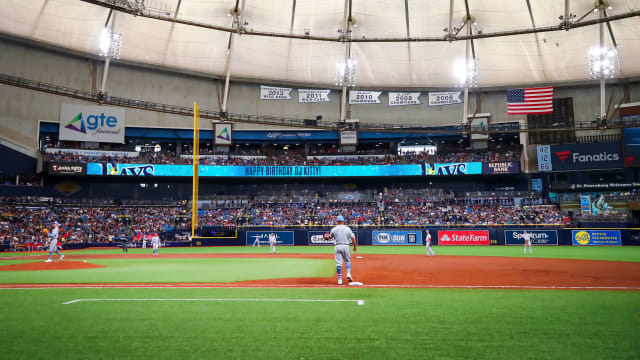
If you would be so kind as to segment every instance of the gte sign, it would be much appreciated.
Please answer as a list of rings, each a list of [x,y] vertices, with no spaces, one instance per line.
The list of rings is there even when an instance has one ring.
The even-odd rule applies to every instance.
[[[60,114],[59,138],[62,140],[103,142],[124,143],[125,121],[125,112],[123,108],[109,107],[66,104],[62,104]]]
[[[621,152],[621,147],[620,143],[610,142],[608,143],[573,144],[569,145],[555,145],[551,146],[552,171],[572,170],[595,169],[622,168],[624,164]]]

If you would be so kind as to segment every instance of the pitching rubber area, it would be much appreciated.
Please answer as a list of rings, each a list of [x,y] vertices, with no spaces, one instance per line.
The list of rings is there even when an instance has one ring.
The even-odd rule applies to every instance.
[[[363,283],[362,287],[373,288],[445,288],[530,289],[623,290],[640,291],[640,263],[630,262],[503,257],[462,256],[384,255],[367,254],[352,258],[352,272],[355,280]],[[89,284],[0,284],[1,289],[105,288],[323,288],[348,287],[345,275],[344,285],[336,285],[336,277],[320,278],[296,278],[244,281],[229,283],[111,283]],[[50,270],[66,270],[101,267],[91,263],[91,259],[143,258],[147,259],[154,258],[149,254],[129,254],[95,255],[68,254],[64,260],[51,263],[42,262],[0,266],[0,270],[9,271]],[[285,258],[332,259],[334,254],[164,254],[163,258]],[[30,256],[23,259],[44,260],[46,256],[36,257]]]

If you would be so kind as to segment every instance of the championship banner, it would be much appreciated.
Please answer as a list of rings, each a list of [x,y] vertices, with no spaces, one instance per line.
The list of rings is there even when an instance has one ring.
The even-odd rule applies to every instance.
[[[246,246],[251,246],[254,244],[264,246],[269,246],[269,234],[273,233],[276,237],[276,245],[280,246],[285,245],[294,246],[294,231],[246,231]]]
[[[380,91],[366,91],[351,90],[349,93],[349,104],[377,104],[381,103],[379,97],[382,92]]]
[[[415,231],[372,231],[372,245],[423,245],[422,238],[422,231],[417,230]]]
[[[422,103],[420,99],[421,92],[388,92],[388,106],[398,106],[417,105],[421,105]]]
[[[438,106],[445,105],[458,104],[463,103],[463,99],[461,99],[462,92],[458,91],[458,92],[428,92],[429,100],[428,106]]]
[[[438,245],[490,245],[489,233],[488,230],[438,230]]]
[[[472,162],[470,163],[457,163],[435,164],[424,164],[425,168],[425,175],[429,176],[440,175],[459,175],[482,174],[482,162]]]
[[[74,162],[49,162],[49,175],[86,175],[86,163]]]
[[[558,245],[558,236],[556,230],[533,230],[525,229],[530,235],[532,245]],[[525,230],[515,230],[504,230],[505,236],[505,245],[517,245],[521,246],[524,245],[524,240],[523,235]]]
[[[309,89],[298,89],[298,103],[314,103],[329,102],[331,101],[329,97],[331,90]]]
[[[498,162],[482,163],[482,175],[507,174],[520,174],[520,161],[507,161],[503,162]]]
[[[537,145],[537,149],[538,171],[542,172],[547,171],[552,171],[553,169],[551,158],[551,154],[550,145]]]
[[[292,88],[287,88],[267,86],[261,85],[260,88],[260,100],[290,100],[292,99],[290,95]]]
[[[59,140],[94,142],[124,143],[125,129],[125,112],[124,108],[100,106],[67,104],[61,104],[60,112],[59,135]]]
[[[226,124],[216,123],[214,131],[214,145],[231,145],[233,137],[232,136],[232,124]]]
[[[572,235],[573,245],[580,246],[598,245],[603,246],[621,246],[621,232],[618,230],[572,230]]]

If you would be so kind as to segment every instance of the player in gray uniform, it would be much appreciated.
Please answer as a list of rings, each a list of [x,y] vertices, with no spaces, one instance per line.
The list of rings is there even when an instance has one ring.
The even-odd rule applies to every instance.
[[[335,258],[337,269],[338,285],[342,285],[342,262],[344,261],[347,272],[347,278],[349,282],[352,282],[351,269],[351,264],[349,244],[353,242],[353,251],[356,252],[356,238],[352,231],[349,227],[344,225],[344,217],[340,214],[337,218],[338,225],[331,229],[329,237],[334,239],[335,249]]]
[[[53,229],[49,234],[50,239],[49,244],[49,258],[44,262],[52,262],[52,258],[53,252],[54,252],[60,256],[60,260],[64,259],[64,255],[63,255],[59,252],[57,244],[59,231],[59,223],[55,220]]]

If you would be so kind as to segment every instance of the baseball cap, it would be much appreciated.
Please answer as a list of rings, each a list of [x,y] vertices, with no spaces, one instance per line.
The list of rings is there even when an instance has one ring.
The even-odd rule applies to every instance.
[[[344,217],[342,215],[338,215],[336,220],[339,222],[344,222]]]
[[[54,225],[60,225],[59,222],[55,221],[54,220]]]

